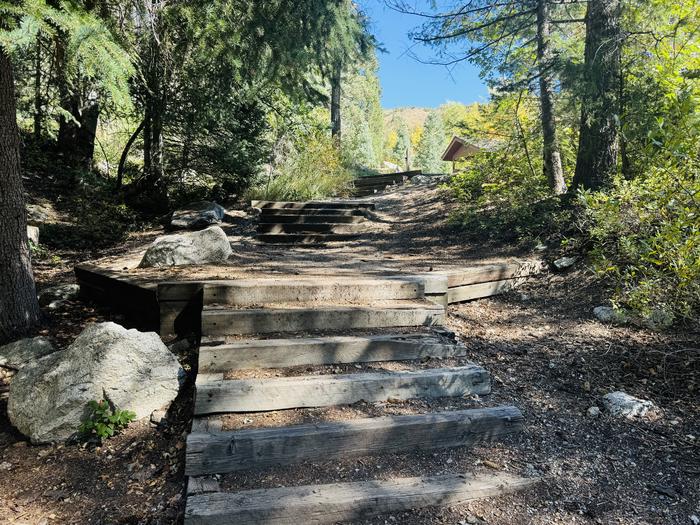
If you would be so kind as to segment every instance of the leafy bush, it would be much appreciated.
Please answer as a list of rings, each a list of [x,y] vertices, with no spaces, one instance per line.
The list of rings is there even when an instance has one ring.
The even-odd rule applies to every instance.
[[[700,168],[700,163],[688,161],[673,170],[655,168],[645,178],[632,181],[620,181],[610,193],[580,194],[586,210],[583,226],[593,243],[593,258],[596,270],[601,274],[612,279],[615,285],[613,304],[633,309],[653,328],[665,328],[678,319],[700,321]]]
[[[559,198],[551,196],[540,165],[531,167],[526,157],[519,150],[507,148],[498,151],[482,153],[470,158],[463,171],[453,176],[447,186],[459,203],[459,207],[450,220],[468,235],[476,237],[496,237],[503,240],[522,240],[527,238],[546,236],[551,232],[565,227],[564,206]]]
[[[93,400],[87,403],[90,413],[79,427],[79,433],[86,439],[96,438],[100,440],[106,439],[113,436],[121,430],[127,427],[129,423],[135,420],[136,416],[134,412],[116,409],[112,411],[107,401],[103,400],[98,402]]]
[[[349,195],[353,178],[352,172],[344,166],[336,144],[329,136],[321,131],[314,131],[298,140],[294,151],[284,160],[277,173],[264,178],[249,190],[247,196],[252,199],[275,200],[306,200]]]

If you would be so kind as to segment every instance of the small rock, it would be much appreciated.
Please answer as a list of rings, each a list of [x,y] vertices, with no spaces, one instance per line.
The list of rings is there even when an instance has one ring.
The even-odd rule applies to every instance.
[[[158,426],[163,423],[167,422],[167,412],[161,409],[157,409],[152,412],[150,416],[150,421],[152,425]]]
[[[692,515],[690,516],[689,517],[690,521],[692,524],[693,525],[700,525],[700,517],[699,517],[696,515]]]
[[[593,309],[593,313],[596,318],[601,322],[606,323],[611,323],[622,324],[626,323],[628,319],[626,314],[623,310],[619,310],[611,307],[605,306],[598,306]]]
[[[4,471],[8,471],[12,469],[12,464],[8,462],[4,462],[0,463],[0,470]]]
[[[544,244],[540,242],[534,247],[535,251],[541,252],[547,250],[548,247]]]
[[[78,297],[80,292],[80,286],[76,284],[63,284],[43,289],[38,293],[39,305],[54,309],[59,307],[67,301],[72,300]]]
[[[574,265],[578,261],[578,257],[562,257],[555,260],[553,263],[556,269],[561,270],[566,269]]]
[[[652,488],[658,493],[672,499],[676,499],[678,496],[677,492],[671,487],[666,485],[656,485]]]
[[[175,229],[190,229],[194,230],[206,228],[212,225],[219,224],[224,218],[226,214],[226,210],[217,203],[208,201],[200,201],[191,203],[184,208],[174,211],[171,219],[170,226]]]
[[[644,417],[651,411],[655,410],[656,406],[650,401],[636,398],[621,391],[617,391],[603,395],[603,404],[607,411],[613,416],[630,418],[640,417]]]
[[[601,413],[601,412],[600,408],[596,406],[591,406],[593,407],[588,408],[587,412],[588,416],[593,417],[598,417]]]
[[[28,239],[33,245],[38,246],[39,244],[40,231],[38,227],[31,225],[27,225],[27,235]]]

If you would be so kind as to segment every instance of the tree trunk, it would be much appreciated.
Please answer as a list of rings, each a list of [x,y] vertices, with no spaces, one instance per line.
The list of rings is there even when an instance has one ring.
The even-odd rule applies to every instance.
[[[117,172],[116,185],[116,189],[119,190],[122,188],[123,182],[124,172],[129,153],[132,146],[138,136],[144,129],[145,123],[145,118],[139,125],[129,138],[120,157]]]
[[[543,165],[544,173],[554,194],[559,195],[565,193],[567,189],[564,181],[560,148],[557,136],[555,112],[553,81],[551,72],[552,64],[552,56],[550,44],[550,18],[547,0],[538,0],[537,13],[537,57],[539,72],[541,115],[541,121],[543,133]]]
[[[17,128],[14,86],[11,63],[4,50],[0,46],[0,291],[0,344],[31,332],[40,323],[40,313],[32,271],[27,232],[26,214],[20,167],[19,142],[19,133]]]
[[[42,84],[42,73],[41,69],[42,65],[41,52],[41,36],[36,36],[36,50],[34,68],[34,115],[33,130],[35,141],[38,143],[42,135],[43,117],[43,98],[41,90]]]
[[[339,142],[341,139],[341,90],[342,65],[341,61],[337,61],[334,67],[331,79],[331,129],[332,137]]]
[[[586,33],[582,107],[578,155],[573,186],[596,190],[603,189],[611,186],[617,169],[617,161],[619,149],[619,90],[621,59],[620,47],[622,40],[620,22],[621,0],[589,0],[586,18]]]

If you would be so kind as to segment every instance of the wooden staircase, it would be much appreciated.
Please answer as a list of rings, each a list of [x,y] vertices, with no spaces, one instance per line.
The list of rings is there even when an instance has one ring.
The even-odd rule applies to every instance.
[[[374,209],[374,204],[362,201],[331,201],[286,202],[280,201],[252,201],[251,206],[261,209],[257,239],[266,243],[287,244],[322,244],[328,242],[349,241],[359,238],[367,229],[369,211]]]
[[[425,290],[414,279],[312,276],[303,278],[246,280],[205,284],[203,294],[202,333],[192,434],[187,439],[186,473],[189,477],[185,524],[286,524],[351,522],[374,515],[436,505],[450,505],[530,487],[536,480],[500,473],[408,477],[227,492],[220,487],[219,476],[263,468],[354,457],[377,456],[469,446],[519,432],[524,418],[518,408],[506,406],[351,419],[267,428],[225,430],[222,416],[243,412],[252,416],[261,412],[368,403],[399,403],[405,400],[489,395],[492,387],[488,371],[473,363],[444,367],[420,367],[421,361],[463,357],[466,349],[441,327],[445,308],[426,300]],[[402,360],[403,370],[366,370],[357,363],[397,362]],[[351,365],[352,373],[309,373],[312,367]],[[276,369],[275,377],[240,377],[235,374],[252,370]]]

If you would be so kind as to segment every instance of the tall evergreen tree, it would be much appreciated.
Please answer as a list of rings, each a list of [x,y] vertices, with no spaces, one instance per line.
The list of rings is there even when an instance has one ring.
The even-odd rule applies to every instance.
[[[412,152],[410,131],[405,121],[402,120],[397,131],[397,141],[393,153],[395,158],[404,165],[406,170],[411,170],[411,160]]]
[[[15,96],[12,66],[4,47],[0,46],[0,291],[0,344],[32,331],[40,323],[40,312],[35,289],[30,257],[24,196],[20,166],[19,137],[16,121]]]
[[[444,173],[446,164],[442,161],[441,156],[445,148],[445,134],[443,121],[440,113],[437,109],[430,113],[426,119],[420,141],[416,150],[415,163],[416,167],[421,169],[427,173]]]
[[[621,23],[621,0],[589,0],[586,18],[586,35],[582,106],[579,145],[574,181],[574,186],[597,190],[611,186],[616,172],[619,148],[621,53],[622,40]]]

